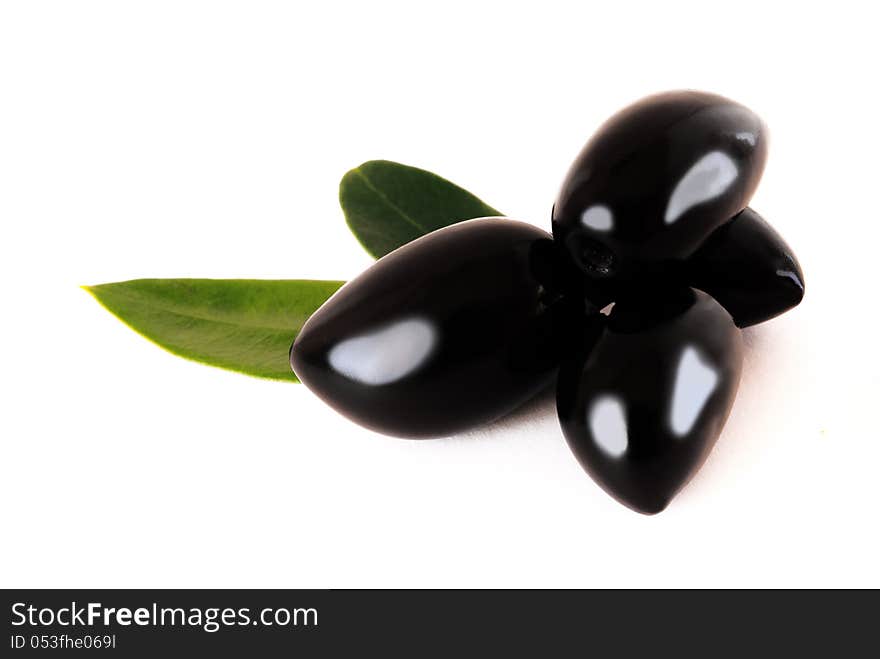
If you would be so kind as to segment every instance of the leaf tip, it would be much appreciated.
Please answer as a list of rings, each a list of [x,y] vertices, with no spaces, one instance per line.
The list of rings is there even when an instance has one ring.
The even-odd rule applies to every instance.
[[[362,168],[367,164],[366,162],[348,170],[342,177],[339,184],[339,189],[340,201],[343,202],[343,193],[348,184],[356,177],[362,176]]]

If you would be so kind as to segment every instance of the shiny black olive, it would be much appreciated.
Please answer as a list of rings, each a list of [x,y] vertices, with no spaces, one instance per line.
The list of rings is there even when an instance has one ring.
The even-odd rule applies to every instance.
[[[608,120],[581,151],[567,174],[552,211],[553,233],[575,268],[580,271],[586,293],[596,304],[610,301],[647,278],[675,279],[683,260],[690,256],[711,232],[745,208],[760,179],[766,159],[766,128],[760,119],[747,108],[717,95],[691,91],[658,94],[631,105]]]
[[[715,230],[700,248],[689,260],[687,266],[689,284],[710,294],[731,314],[738,327],[747,327],[772,318],[799,304],[804,294],[804,276],[795,254],[781,237],[760,215],[749,207],[732,220]]]
[[[332,407],[355,422],[384,434],[414,438],[449,435],[493,420],[509,412],[553,382],[567,332],[573,326],[568,317],[579,304],[559,295],[553,261],[556,250],[549,234],[529,224],[509,219],[481,219],[463,222],[435,231],[390,253],[337,292],[306,323],[291,348],[290,364],[301,381]]]
[[[602,328],[587,330],[584,350],[561,366],[557,386],[557,408],[564,435],[581,465],[603,489],[623,504],[646,515],[660,512],[700,467],[713,446],[730,411],[740,379],[742,360],[742,337],[727,311],[707,294],[688,288],[652,291],[616,302]]]

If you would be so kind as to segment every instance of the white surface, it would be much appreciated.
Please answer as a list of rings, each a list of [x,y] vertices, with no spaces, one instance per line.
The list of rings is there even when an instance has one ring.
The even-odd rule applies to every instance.
[[[826,9],[739,1],[721,10],[709,3],[539,3],[526,10],[513,3],[403,3],[4,2],[0,7],[0,178],[3,402],[0,418],[0,586],[251,586],[256,587],[437,586],[880,586],[877,512],[880,459],[876,322],[878,220],[876,155],[880,149],[875,73],[880,54],[869,4],[829,3]],[[753,204],[795,247],[806,273],[808,295],[800,308],[747,333],[746,371],[730,421],[704,469],[663,514],[649,518],[632,513],[607,497],[582,471],[561,438],[550,397],[491,427],[444,441],[408,441],[377,436],[346,421],[302,387],[257,380],[184,361],[159,350],[110,316],[77,286],[147,276],[348,278],[371,264],[342,221],[335,194],[342,173],[366,159],[388,158],[436,170],[510,214],[548,227],[550,205],[568,165],[597,125],[621,106],[651,92],[686,87],[710,90],[742,101],[764,117],[772,132],[769,165]]]

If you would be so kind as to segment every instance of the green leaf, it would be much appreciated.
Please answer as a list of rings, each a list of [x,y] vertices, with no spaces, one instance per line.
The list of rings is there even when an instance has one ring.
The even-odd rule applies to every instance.
[[[345,282],[337,281],[289,280],[143,279],[85,287],[104,307],[137,332],[175,355],[254,376],[278,380],[297,381],[288,364],[289,347],[308,317]]]
[[[470,193],[447,180],[427,171],[385,160],[372,160],[350,171],[341,179],[339,195],[341,205],[349,227],[367,251],[377,258],[429,232],[463,220],[502,214]]]

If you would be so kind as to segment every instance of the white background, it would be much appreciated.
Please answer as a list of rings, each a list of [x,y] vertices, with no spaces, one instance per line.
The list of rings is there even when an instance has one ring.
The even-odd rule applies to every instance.
[[[2,406],[0,410],[0,585],[121,587],[702,586],[880,586],[877,506],[880,502],[876,314],[878,219],[878,42],[869,4],[709,3],[515,3],[153,2],[4,2],[0,7],[0,220],[2,224]],[[372,262],[349,233],[337,203],[337,181],[346,170],[373,157],[392,159],[437,171],[515,217],[549,228],[549,208],[567,166],[595,127],[618,108],[650,92],[684,87],[720,92],[750,106],[768,121],[772,137],[769,165],[753,204],[795,247],[805,271],[808,295],[797,310],[748,332],[745,374],[733,413],[707,465],[664,513],[649,519],[611,501],[582,471],[564,443],[549,396],[491,427],[447,440],[415,442],[375,436],[334,413],[302,386],[258,380],[181,360],[158,349],[107,314],[78,285],[145,277],[352,278]]]

